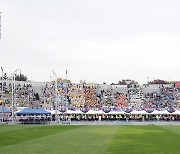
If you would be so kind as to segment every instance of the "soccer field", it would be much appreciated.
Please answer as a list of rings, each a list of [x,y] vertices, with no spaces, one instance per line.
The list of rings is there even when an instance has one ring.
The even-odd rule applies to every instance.
[[[74,125],[66,126],[62,126],[58,125],[52,126],[48,125],[44,126],[30,125],[22,125],[8,126],[2,125],[0,128],[0,153],[52,153],[76,153],[80,154],[107,153],[168,153],[180,153],[180,126],[157,126],[153,125],[147,126],[72,126]]]

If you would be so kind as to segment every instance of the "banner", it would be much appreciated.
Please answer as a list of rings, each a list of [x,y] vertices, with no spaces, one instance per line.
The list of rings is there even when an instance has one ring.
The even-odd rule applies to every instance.
[[[176,81],[175,86],[179,88],[180,88],[180,81]]]

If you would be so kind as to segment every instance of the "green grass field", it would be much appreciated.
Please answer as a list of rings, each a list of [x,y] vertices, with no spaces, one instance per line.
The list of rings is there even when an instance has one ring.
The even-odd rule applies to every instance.
[[[98,153],[96,154],[105,153],[157,153],[170,153],[174,154],[176,153],[180,153],[180,126],[156,126],[152,125],[148,126],[56,126],[20,125],[10,126],[0,125],[0,153],[21,153],[25,154],[30,153],[69,153],[88,154]]]

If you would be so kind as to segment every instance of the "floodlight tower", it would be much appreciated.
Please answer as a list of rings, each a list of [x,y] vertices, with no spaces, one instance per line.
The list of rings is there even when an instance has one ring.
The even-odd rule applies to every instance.
[[[56,124],[58,120],[57,117],[57,107],[58,109],[57,105],[58,101],[57,100],[57,91],[58,93],[57,88],[57,75],[52,69],[53,74],[55,78],[55,120]]]
[[[11,77],[12,81],[11,79],[12,83],[11,81],[12,87],[12,123],[14,123],[14,102],[15,98],[14,100],[15,86],[15,76],[16,72],[20,69],[16,69],[11,75]]]
[[[67,74],[67,68],[66,71],[66,78],[65,76],[66,80],[66,96],[65,100],[66,112],[68,109],[68,87]]]

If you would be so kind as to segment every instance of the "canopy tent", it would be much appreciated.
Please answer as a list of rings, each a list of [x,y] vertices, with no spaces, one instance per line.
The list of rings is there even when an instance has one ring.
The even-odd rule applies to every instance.
[[[51,114],[51,113],[47,111],[43,108],[37,108],[32,110],[35,110],[36,114]]]
[[[72,110],[68,110],[64,113],[67,114],[85,114],[83,112],[79,110],[74,110],[76,111]]]
[[[175,115],[180,115],[180,110],[177,110],[172,113],[170,114]]]
[[[49,112],[53,115],[55,115],[56,114],[56,110],[46,110]],[[62,114],[63,113],[58,110],[57,111],[57,114]]]
[[[85,114],[105,114],[105,112],[101,110],[90,110]]]
[[[45,115],[51,114],[51,113],[42,108],[33,109],[29,108],[24,108],[24,109],[16,113],[17,115],[30,114],[47,114]]]
[[[16,114],[21,114],[19,115],[26,114],[34,114],[36,112],[32,109],[29,108],[25,108],[20,111],[16,112]]]
[[[113,110],[105,114],[112,115],[119,115],[126,114],[126,112],[124,111]]]
[[[0,113],[3,113],[1,112],[6,113],[11,113],[11,111],[7,108],[0,108]]]
[[[144,110],[140,110],[138,111],[134,110],[130,112],[130,114],[137,115],[145,115],[150,114]]]
[[[149,114],[154,115],[163,115],[172,114],[166,110],[161,111],[157,110],[155,110],[151,113]]]

